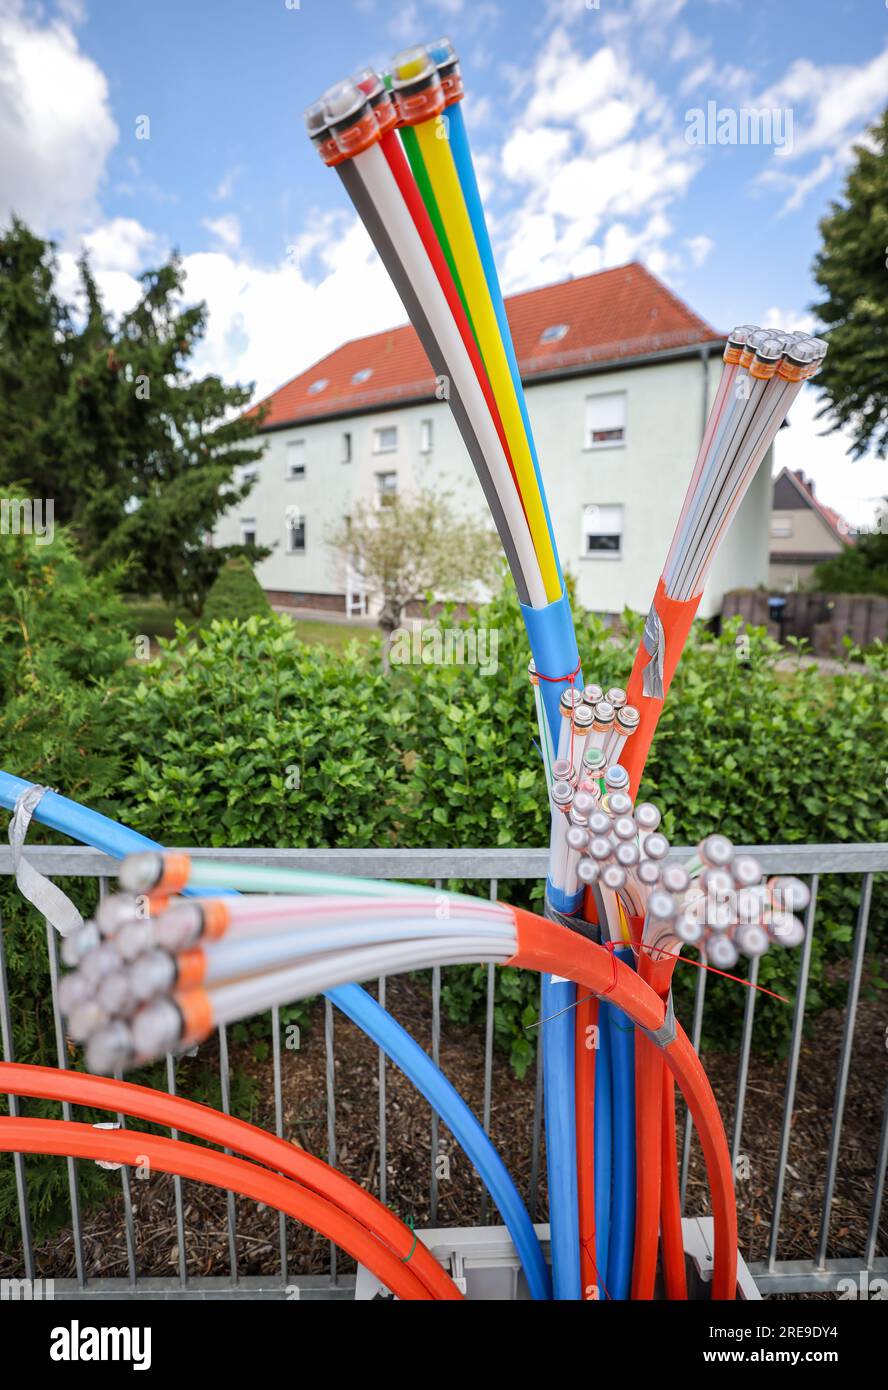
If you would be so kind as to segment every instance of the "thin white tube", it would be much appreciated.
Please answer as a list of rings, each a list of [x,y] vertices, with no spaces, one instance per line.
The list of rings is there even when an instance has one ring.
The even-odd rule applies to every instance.
[[[735,379],[739,364],[723,362],[723,369],[715,399],[709,413],[691,479],[686,492],[681,512],[677,522],[664,569],[664,575],[670,572],[679,540],[683,533],[692,499],[696,494],[705,461],[711,445],[714,433],[720,422],[726,399]]]
[[[324,960],[276,971],[244,981],[217,986],[208,991],[215,1025],[230,1023],[318,993],[324,993],[345,983],[359,982],[440,964],[504,962],[517,952],[517,939],[506,947],[499,937],[470,941],[444,938],[440,942],[410,945],[398,943],[335,953]]]
[[[415,225],[380,146],[375,144],[354,157],[354,163],[383,220],[390,239],[425,309],[430,326],[451,369],[453,387],[457,392],[473,425],[519,556],[531,604],[535,608],[546,607],[548,601],[532,539],[516,485],[476,375],[442,289]]]
[[[690,571],[691,559],[697,548],[700,537],[708,524],[734,460],[743,443],[755,417],[769,382],[764,379],[753,379],[748,398],[736,402],[729,414],[705,470],[700,492],[678,561],[666,583],[667,592],[672,596],[682,592]]]
[[[203,983],[207,985],[252,974],[265,973],[304,958],[375,944],[445,940],[452,938],[481,939],[501,938],[505,947],[515,940],[515,930],[504,921],[500,930],[474,923],[448,921],[435,924],[415,920],[388,924],[370,923],[348,927],[317,927],[244,939],[219,941],[204,947],[206,970]]]
[[[767,452],[804,382],[787,382],[779,377],[784,389],[774,393],[770,404],[766,405],[767,414],[755,431],[755,438],[745,442],[732,473],[729,496],[720,509],[720,515],[713,534],[703,536],[685,590],[688,598],[702,590],[722,538],[741,503]]]
[[[282,919],[285,926],[306,921],[330,926],[369,921],[389,922],[394,917],[403,917],[435,923],[442,921],[442,904],[448,915],[462,919],[475,918],[480,921],[500,920],[509,921],[511,914],[502,905],[488,900],[442,895],[443,902],[437,898],[419,900],[407,898],[377,899],[366,901],[344,897],[277,895],[244,895],[226,902],[232,920],[225,936],[230,936],[235,929],[255,924],[271,930],[270,924]]]

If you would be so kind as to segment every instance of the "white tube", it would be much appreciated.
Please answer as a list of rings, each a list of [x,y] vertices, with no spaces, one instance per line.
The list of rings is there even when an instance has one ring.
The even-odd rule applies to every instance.
[[[445,921],[433,925],[421,920],[394,923],[369,923],[347,927],[314,927],[292,932],[232,941],[225,940],[209,944],[204,949],[206,964],[205,985],[246,975],[267,972],[298,960],[367,945],[458,938],[470,940],[502,938],[504,945],[509,946],[515,939],[514,922],[511,927],[504,921],[499,930],[481,924]]]
[[[457,391],[475,430],[520,560],[532,607],[539,608],[547,606],[548,601],[533,543],[518,491],[478,380],[442,289],[415,225],[379,144],[375,144],[353,157],[353,161],[385,224],[389,237],[409,276],[426,312],[430,326],[451,369],[453,388]]]
[[[244,981],[218,986],[208,991],[215,1025],[229,1023],[314,994],[326,992],[342,984],[362,981],[433,966],[463,963],[504,962],[517,952],[517,939],[506,946],[500,938],[479,939],[474,941],[443,938],[440,942],[407,944],[395,943],[335,953],[326,959],[273,972]]]

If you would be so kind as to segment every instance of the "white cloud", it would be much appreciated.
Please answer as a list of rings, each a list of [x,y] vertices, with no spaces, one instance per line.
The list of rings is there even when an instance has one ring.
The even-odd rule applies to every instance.
[[[806,59],[796,60],[779,80],[759,97],[756,104],[773,108],[790,107],[794,108],[794,140],[782,153],[783,159],[797,159],[812,152],[824,150],[837,151],[884,107],[888,85],[888,45],[864,66],[838,65],[820,67]]]
[[[241,228],[239,218],[233,214],[227,214],[215,219],[204,219],[202,224],[211,234],[215,241],[227,249],[235,251],[240,247],[241,239]]]
[[[120,271],[131,274],[136,273],[150,261],[159,263],[166,258],[167,249],[163,240],[134,219],[118,217],[100,226],[83,237],[83,244],[92,262],[104,271]]]
[[[663,244],[673,230],[663,214],[670,202],[683,195],[700,165],[700,154],[686,144],[678,128],[675,113],[650,80],[636,70],[629,52],[619,35],[586,57],[563,22],[548,32],[522,97],[522,120],[501,151],[500,167],[523,191],[521,203],[500,216],[504,280],[511,290],[583,273],[640,256],[658,273],[682,264],[679,256]],[[642,6],[637,16],[640,25],[660,10]]]
[[[565,156],[570,146],[571,137],[568,131],[541,126],[530,130],[525,127],[519,127],[504,145],[502,152],[502,167],[507,176],[517,182],[536,184],[549,176],[553,164]]]
[[[693,266],[700,267],[705,263],[714,245],[713,239],[702,233],[685,240],[684,244],[688,249]]]
[[[244,165],[236,165],[226,171],[212,195],[213,199],[217,201],[226,201],[232,197],[235,184],[244,171]]]
[[[0,7],[0,216],[4,221],[14,211],[41,233],[76,231],[95,217],[97,192],[108,156],[119,135],[109,106],[107,81],[99,67],[81,52],[69,21],[63,17],[41,24],[19,0],[2,0]]]

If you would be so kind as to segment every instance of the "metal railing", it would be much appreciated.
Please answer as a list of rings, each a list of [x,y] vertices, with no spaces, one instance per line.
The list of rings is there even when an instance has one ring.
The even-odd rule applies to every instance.
[[[880,1138],[874,1155],[866,1239],[858,1257],[835,1259],[827,1255],[852,1050],[875,874],[888,872],[888,845],[748,846],[767,872],[808,875],[812,898],[806,915],[807,937],[800,952],[773,1199],[767,1259],[750,1267],[762,1293],[835,1290],[842,1279],[888,1278],[888,1256],[876,1253],[888,1158],[888,1088],[884,1096]],[[817,1246],[812,1259],[779,1260],[780,1231],[819,892],[824,875],[852,875],[860,878],[860,894],[853,936],[844,1025],[837,1069]],[[195,1278],[186,1273],[186,1227],[181,1178],[174,1179],[179,1274],[170,1280],[138,1275],[135,1224],[129,1170],[120,1168],[128,1269],[128,1278],[90,1278],[86,1263],[75,1159],[66,1160],[76,1279],[55,1280],[55,1294],[70,1297],[280,1297],[298,1287],[300,1298],[350,1298],[354,1279],[338,1273],[336,1249],[331,1246],[328,1276],[292,1277],[289,1271],[285,1217],[279,1223],[280,1267],[277,1277],[239,1276],[234,1196],[228,1193],[228,1276]],[[374,878],[425,880],[440,886],[446,878],[486,883],[491,900],[497,897],[500,882],[545,878],[547,850],[354,850],[220,850],[189,850],[196,858],[298,868]],[[51,879],[98,878],[104,895],[116,861],[85,847],[34,847],[27,849],[27,858]],[[757,994],[750,989],[745,1000],[731,1141],[735,1165],[741,1149]],[[327,1159],[336,1163],[337,1117],[334,1010],[329,1000],[324,1003],[326,1082]],[[483,1105],[483,1125],[489,1132],[492,1106],[495,966],[487,967]],[[25,1278],[34,1279],[35,1263],[23,1156],[13,1154]],[[529,1204],[533,1219],[537,1219],[542,1117],[542,1069],[538,1050],[531,1142],[532,1152]],[[5,1060],[15,1059],[15,1035],[0,922],[0,1036]],[[47,922],[47,938],[58,1066],[69,1064],[58,1004],[59,955],[56,934]],[[386,1066],[384,1053],[379,1053],[378,1196],[387,1202]],[[271,1021],[276,1134],[283,1136],[280,1015],[273,1009]],[[442,968],[432,971],[431,1056],[440,1060]],[[439,1120],[431,1114],[430,1221],[437,1224]],[[218,1029],[222,1109],[230,1114],[231,1091],[227,1028]],[[697,976],[691,1038],[698,1049],[703,1027],[708,972],[699,970]],[[686,1113],[681,1156],[681,1190],[684,1205],[690,1165],[692,1132]],[[483,1223],[490,1213],[486,1191],[477,1213],[465,1212],[466,1224]],[[176,1094],[175,1059],[167,1058],[167,1090]],[[12,873],[11,850],[0,850],[0,876]],[[751,961],[748,978],[757,981],[758,961]],[[379,981],[379,1001],[385,1005],[385,979]],[[18,1101],[10,1096],[10,1113],[19,1114]],[[62,1104],[63,1118],[71,1119],[71,1106]],[[675,856],[689,856],[692,850],[675,849]]]

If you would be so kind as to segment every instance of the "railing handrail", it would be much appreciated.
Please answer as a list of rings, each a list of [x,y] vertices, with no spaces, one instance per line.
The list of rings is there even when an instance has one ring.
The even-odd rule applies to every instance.
[[[547,848],[311,848],[199,848],[179,846],[197,859],[214,859],[272,867],[304,867],[313,871],[377,878],[426,879],[451,878],[467,879],[538,880],[545,876],[548,859]],[[792,844],[737,847],[759,859],[764,872],[811,873],[888,873],[888,843],[818,844]],[[25,853],[36,869],[49,876],[114,877],[118,861],[87,846],[25,846]],[[13,864],[11,847],[0,848],[0,875],[12,875]],[[686,857],[694,853],[693,847],[672,847],[672,857]]]

